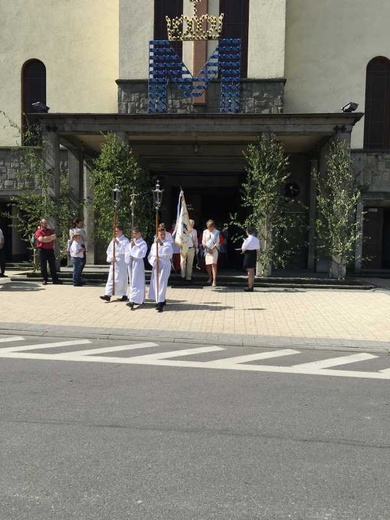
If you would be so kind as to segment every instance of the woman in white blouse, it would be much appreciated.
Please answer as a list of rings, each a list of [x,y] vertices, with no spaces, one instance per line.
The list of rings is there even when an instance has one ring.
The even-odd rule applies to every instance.
[[[209,275],[208,283],[214,287],[216,286],[217,268],[218,259],[219,245],[220,232],[216,229],[214,220],[209,220],[206,224],[206,228],[203,232],[202,240],[202,244],[204,248],[205,254],[205,263],[208,275]]]
[[[257,259],[257,254],[260,249],[260,243],[258,238],[254,234],[256,230],[252,227],[248,227],[246,231],[247,237],[244,241],[242,245],[242,252],[244,256],[243,267],[247,270],[248,278],[248,286],[245,290],[245,292],[253,292],[254,283],[255,275],[255,270]]]

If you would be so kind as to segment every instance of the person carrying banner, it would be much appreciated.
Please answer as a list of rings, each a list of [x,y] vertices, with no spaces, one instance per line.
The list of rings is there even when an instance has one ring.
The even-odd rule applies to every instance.
[[[205,262],[207,271],[209,278],[207,283],[212,285],[214,287],[216,286],[217,270],[218,256],[219,246],[219,242],[220,232],[216,229],[214,220],[208,220],[206,223],[206,228],[203,233],[202,240],[202,244],[204,248],[205,252]]]
[[[172,246],[171,242],[166,239],[166,229],[160,225],[158,229],[158,233],[148,256],[148,260],[152,268],[152,272],[149,291],[149,297],[156,301],[156,309],[158,312],[162,312],[166,301],[166,294],[168,282],[171,270]],[[158,245],[158,257],[157,254],[157,243]]]
[[[107,261],[110,265],[109,274],[104,295],[99,297],[108,303],[113,295],[120,297],[120,301],[129,301],[126,295],[127,291],[128,279],[128,271],[125,259],[125,255],[129,242],[128,238],[123,235],[123,228],[120,224],[115,227],[115,237],[110,243],[106,251],[107,257]],[[115,239],[115,274],[114,271],[114,241]]]
[[[128,265],[129,271],[129,303],[126,304],[133,310],[135,305],[141,305],[144,303],[145,295],[145,274],[144,261],[147,251],[147,244],[143,239],[139,227],[134,227],[132,231],[133,237],[131,241],[128,245],[125,254],[125,260]]]

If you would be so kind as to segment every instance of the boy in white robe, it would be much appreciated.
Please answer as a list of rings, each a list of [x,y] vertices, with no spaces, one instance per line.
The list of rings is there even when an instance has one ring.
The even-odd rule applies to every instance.
[[[125,256],[129,243],[128,238],[123,235],[123,228],[120,224],[115,229],[115,288],[113,283],[114,279],[114,238],[110,243],[107,250],[107,262],[111,264],[110,268],[104,296],[100,296],[100,298],[108,303],[113,295],[119,296],[119,301],[129,301],[126,295],[127,291],[128,279],[128,268],[125,260]]]
[[[141,305],[144,303],[145,295],[145,274],[144,261],[147,251],[147,244],[143,239],[139,228],[134,227],[132,231],[133,237],[127,248],[125,258],[127,265],[128,263],[129,277],[129,303],[126,304],[133,310],[135,305]]]
[[[166,233],[165,228],[159,227],[156,241],[152,245],[148,258],[148,260],[152,267],[152,273],[149,291],[149,297],[157,302],[156,308],[158,312],[162,312],[165,304],[167,287],[171,269],[172,247],[172,243],[166,239]],[[157,255],[157,243],[158,245],[158,258]]]

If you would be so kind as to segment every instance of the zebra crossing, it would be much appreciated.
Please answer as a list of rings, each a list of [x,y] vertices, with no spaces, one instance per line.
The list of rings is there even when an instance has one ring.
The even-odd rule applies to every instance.
[[[253,372],[356,378],[390,380],[390,357],[383,354],[357,353],[332,356],[330,352],[315,351],[314,355],[319,359],[294,364],[294,358],[304,356],[309,352],[295,349],[262,350],[250,354],[230,356],[231,351],[237,351],[241,347],[222,347],[215,345],[198,347],[192,345],[184,349],[176,345],[174,350],[165,350],[171,346],[152,342],[140,342],[113,344],[113,340],[107,340],[108,345],[96,348],[94,344],[100,340],[80,339],[53,341],[40,338],[29,344],[28,339],[22,336],[0,336],[0,358],[7,359],[78,362],[132,365],[146,365],[167,367],[221,370],[233,370]],[[376,362],[374,368],[369,366],[372,361]],[[278,360],[285,358],[283,363],[278,365]],[[379,361],[383,368],[376,368]],[[215,359],[215,353],[221,354]],[[214,354],[210,360],[209,354]],[[251,348],[251,353],[256,349]]]

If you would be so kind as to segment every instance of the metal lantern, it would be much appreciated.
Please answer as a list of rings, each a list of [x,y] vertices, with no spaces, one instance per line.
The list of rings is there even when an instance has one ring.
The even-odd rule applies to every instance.
[[[157,212],[159,210],[162,203],[163,193],[164,190],[161,190],[159,181],[157,179],[156,187],[153,191],[152,189],[154,205]]]
[[[121,191],[118,184],[115,184],[115,186],[113,190],[112,191],[113,198],[113,202],[115,210],[117,210],[119,206],[120,202],[120,199]]]

